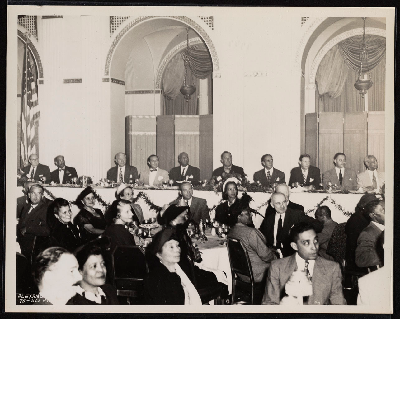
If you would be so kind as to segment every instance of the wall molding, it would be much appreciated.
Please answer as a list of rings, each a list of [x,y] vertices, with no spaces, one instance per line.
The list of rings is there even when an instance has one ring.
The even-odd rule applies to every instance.
[[[125,81],[120,80],[115,78],[111,78],[111,83],[120,84],[118,85],[123,85],[123,86],[125,85]]]
[[[157,89],[153,90],[137,90],[125,91],[125,94],[161,94],[163,90]]]
[[[63,83],[65,84],[74,83],[82,83],[82,78],[74,78],[72,79],[63,79]]]
[[[38,44],[38,43],[35,38],[31,36],[29,39],[28,49],[30,50],[35,60],[38,70],[38,76],[39,78],[43,78],[43,68],[42,64],[41,59],[37,50]],[[24,28],[23,29],[20,25],[18,28],[17,34],[19,39],[26,43],[26,39],[29,32]]]

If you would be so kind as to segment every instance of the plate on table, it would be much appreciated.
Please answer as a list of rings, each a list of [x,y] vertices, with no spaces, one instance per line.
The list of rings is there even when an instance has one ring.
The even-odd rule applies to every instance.
[[[157,223],[151,223],[149,224],[140,224],[139,227],[141,228],[148,229],[152,229],[160,227],[161,226]]]

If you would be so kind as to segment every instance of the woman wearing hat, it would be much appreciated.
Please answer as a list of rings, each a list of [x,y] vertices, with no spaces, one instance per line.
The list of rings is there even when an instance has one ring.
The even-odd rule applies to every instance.
[[[74,223],[79,227],[82,233],[82,238],[84,244],[99,237],[103,233],[106,226],[106,222],[103,214],[100,209],[94,208],[96,202],[94,193],[92,187],[87,187],[79,194],[77,198],[75,203],[80,209],[80,211],[74,219]]]
[[[79,248],[75,252],[75,256],[78,262],[78,271],[81,276],[80,284],[76,288],[76,294],[68,301],[67,305],[118,305],[117,293],[114,287],[106,283],[106,274],[107,274],[105,262],[106,256],[105,251],[105,247],[109,244],[107,239],[102,238],[91,242]]]
[[[149,266],[149,275],[145,278],[144,292],[145,304],[158,305],[202,305],[202,301],[191,276],[185,273],[180,265],[182,249],[181,249],[175,227],[168,227],[156,234],[146,252]]]
[[[138,224],[138,225],[143,223],[144,221],[144,217],[142,209],[140,205],[132,203],[133,197],[133,189],[129,186],[123,183],[117,188],[116,192],[116,196],[117,200],[125,200],[131,203],[131,207],[133,212],[133,215],[132,220]]]
[[[111,248],[110,246],[111,253],[118,245],[136,245],[135,239],[134,235],[130,233],[129,226],[132,222],[133,213],[131,207],[131,202],[124,200],[116,200],[108,209],[106,213],[107,227],[104,232],[104,236],[108,237],[111,241]]]

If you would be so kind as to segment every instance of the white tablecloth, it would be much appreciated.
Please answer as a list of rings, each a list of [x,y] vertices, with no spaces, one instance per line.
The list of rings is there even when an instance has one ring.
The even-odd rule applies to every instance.
[[[289,199],[293,202],[304,206],[305,210],[309,215],[314,217],[315,208],[324,198],[328,198],[322,203],[331,209],[333,220],[339,223],[346,222],[349,216],[344,214],[343,211],[353,213],[358,202],[362,194],[339,194],[317,193],[292,193]],[[140,192],[144,192],[151,202],[161,207],[166,204],[177,198],[178,194],[178,190],[152,190],[134,189],[134,197]],[[54,187],[45,187],[56,197],[61,197],[70,201],[74,201],[83,188],[76,188],[56,186]],[[257,210],[263,215],[265,214],[266,206],[265,204],[271,196],[269,193],[257,192],[248,193],[254,200],[249,204],[252,208]],[[198,191],[194,190],[194,196],[206,199],[209,208],[216,206],[221,199],[221,193],[216,194],[214,191]],[[111,204],[115,199],[115,188],[105,188],[99,187],[94,189],[104,201]],[[145,219],[151,218],[156,216],[156,211],[151,209],[141,197],[137,203],[142,207]],[[259,227],[263,219],[260,215],[256,215],[253,219],[255,226]],[[74,204],[72,207],[74,217],[79,210]],[[99,205],[100,208],[105,208]]]

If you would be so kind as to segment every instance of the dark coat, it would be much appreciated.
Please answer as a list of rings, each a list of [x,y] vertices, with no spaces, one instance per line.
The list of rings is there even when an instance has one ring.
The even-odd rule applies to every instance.
[[[47,213],[48,203],[42,199],[38,205],[28,214],[32,203],[28,203],[22,208],[21,215],[18,226],[18,241],[20,245],[22,254],[30,261],[41,251],[47,247],[50,230],[47,224]],[[26,233],[22,235],[21,230],[26,227]]]
[[[95,216],[85,209],[81,209],[79,213],[75,216],[74,220],[74,224],[78,226],[81,232],[83,243],[86,243],[97,238],[99,235],[93,234],[85,229],[83,225],[91,225],[97,229],[106,229],[106,222],[103,213],[98,209],[94,209],[100,216],[99,218],[95,217]]]
[[[346,261],[348,265],[354,267],[355,265],[355,254],[357,246],[357,241],[361,233],[368,225],[369,221],[360,210],[356,209],[355,213],[350,216],[346,223],[345,229],[346,237]]]
[[[188,165],[186,173],[186,180],[181,174],[181,166],[174,167],[170,170],[169,174],[169,178],[173,180],[175,180],[174,181],[173,185],[177,185],[177,181],[183,181],[185,180],[191,182],[193,186],[195,186],[199,184],[200,180],[200,169],[196,167],[189,165]],[[191,179],[190,176],[194,176]]]
[[[67,224],[64,224],[57,220],[55,220],[54,225],[51,230],[51,235],[52,246],[59,246],[64,248],[70,252],[72,252],[78,247],[83,244],[83,242],[80,229],[75,225],[71,223]]]
[[[34,180],[40,182],[40,178],[42,177],[46,177],[46,184],[50,183],[51,179],[51,176],[49,167],[45,165],[39,163],[35,171]],[[32,165],[28,165],[28,166],[21,168],[24,173],[24,178],[30,179],[30,176],[28,176],[31,166]]]
[[[265,212],[265,216],[263,222],[264,223],[270,214],[271,215],[275,215],[276,211],[275,208],[272,207],[270,203],[270,198],[268,201],[268,206]],[[288,207],[289,208],[293,210],[298,210],[302,212],[304,212],[304,208],[303,206],[296,203],[294,203],[289,200]]]
[[[270,185],[274,183],[285,183],[285,176],[284,172],[281,171],[275,168],[274,168],[273,172],[271,176]],[[253,178],[254,182],[260,182],[262,186],[268,186],[268,181],[265,173],[265,169],[264,168],[254,173]]]
[[[241,175],[243,178],[245,175],[243,168],[238,166],[232,165],[231,169],[231,173],[235,173]],[[224,173],[224,167],[222,166],[213,171],[212,176],[212,177],[216,177],[221,176],[222,178],[222,174]]]
[[[231,226],[233,226],[237,222],[235,219],[234,215],[237,215],[237,210],[241,207],[240,203],[237,198],[234,203],[230,206],[228,201],[225,201],[220,204],[216,207],[215,214],[215,220],[221,224],[225,224]]]
[[[59,182],[59,170],[58,168],[55,170],[51,172],[51,181],[59,184],[63,184],[70,183],[73,177],[74,178],[78,178],[78,175],[76,169],[72,167],[65,166],[64,174],[63,178],[63,182]]]
[[[206,220],[210,220],[209,211],[208,212],[207,202],[205,199],[194,197],[192,197],[192,199],[190,207],[190,219],[199,224],[201,219],[205,224]],[[179,200],[174,200],[174,201],[169,204],[177,204]]]
[[[106,228],[103,235],[109,237],[111,241],[110,252],[111,250],[111,254],[117,246],[121,246],[130,245],[134,246],[136,245],[134,237],[128,230],[125,225],[119,224],[112,224]]]
[[[306,181],[305,186],[313,185],[317,188],[318,188],[321,182],[321,176],[320,169],[316,167],[312,166],[310,166],[308,172],[307,180]],[[304,180],[302,172],[301,167],[296,167],[291,170],[290,179],[288,185],[289,186],[291,187],[295,182],[298,182],[302,187],[303,185]]]
[[[378,240],[382,233],[382,232],[372,221],[361,233],[359,237],[357,242],[357,246],[355,254],[355,259],[357,267],[369,267],[378,265],[383,266],[383,261],[380,257],[377,250],[377,244]]]
[[[322,232],[323,224],[316,220],[306,215],[301,211],[288,208],[286,211],[285,216],[284,222],[282,228],[282,240],[281,240],[283,248],[281,250],[284,257],[290,256],[295,252],[292,248],[290,244],[289,233],[292,226],[297,223],[302,222],[307,222],[311,224],[314,228],[317,233]],[[275,214],[271,214],[265,219],[260,227],[260,231],[264,234],[265,238],[266,238],[267,246],[272,247],[274,246],[274,236]]]
[[[120,305],[117,296],[117,292],[115,288],[108,284],[104,284],[101,288],[106,296],[106,298],[102,297],[102,301],[101,305]],[[90,300],[78,293],[70,299],[65,305],[99,305],[99,304]]]
[[[136,179],[140,178],[139,177],[137,169],[135,166],[125,165],[125,169],[124,180],[125,183],[130,183],[130,180],[134,183]],[[107,179],[111,181],[116,182],[118,181],[118,166],[114,166],[107,171]]]

